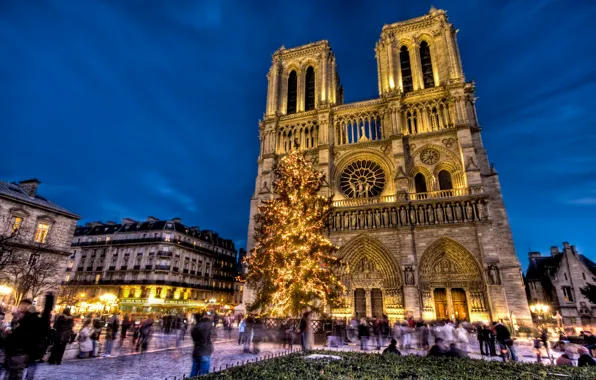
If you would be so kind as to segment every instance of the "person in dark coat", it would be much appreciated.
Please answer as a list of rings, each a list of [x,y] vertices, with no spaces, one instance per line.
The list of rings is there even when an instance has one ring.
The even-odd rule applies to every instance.
[[[390,344],[387,348],[384,349],[383,354],[395,354],[399,356],[401,356],[401,352],[398,350],[397,346],[397,342],[395,339],[391,339]]]
[[[485,353],[485,340],[483,332],[483,325],[479,323],[476,327],[476,333],[478,342],[479,342],[481,354],[482,356],[487,355],[489,355],[489,351]]]
[[[32,365],[27,378],[32,380],[35,372],[36,362],[43,354],[40,355],[40,344],[45,341],[44,327],[38,313],[32,305],[32,301],[28,299],[23,299],[19,304],[17,313],[11,324],[11,328],[7,332],[6,342],[5,340],[8,372],[8,380],[22,380],[24,371],[28,364]]]
[[[508,350],[513,361],[518,361],[515,349],[514,350],[513,340],[511,339],[510,332],[504,324],[500,322],[499,323],[493,322],[495,334],[496,339],[499,344],[502,353]]]
[[[445,356],[446,348],[445,350],[444,344],[444,340],[441,338],[436,338],[435,340],[435,344],[430,348],[427,354],[428,357],[438,357]]]
[[[127,335],[127,331],[130,329],[131,325],[131,321],[128,314],[126,314],[123,319],[122,323],[121,324],[120,345],[121,347]]]
[[[495,347],[495,337],[491,329],[487,326],[482,326],[482,334],[483,340],[485,347],[485,353],[488,355],[492,356],[496,356]]]
[[[71,338],[74,322],[69,308],[65,308],[62,313],[56,317],[53,328],[54,327],[55,332],[53,345],[50,356],[48,360],[48,364],[56,364],[60,366],[65,349]]]
[[[457,347],[455,343],[451,343],[449,349],[445,354],[446,357],[459,358],[468,358],[468,354],[465,351],[458,348]]]
[[[359,325],[358,326],[358,337],[360,341],[361,345],[361,350],[366,350],[368,346],[368,340],[370,336],[370,332],[368,323],[365,318],[362,318]]]
[[[195,314],[195,319],[197,322],[191,331],[191,335],[194,345],[192,356],[193,361],[191,371],[189,377],[192,378],[198,375],[209,374],[211,357],[214,350],[212,339],[212,331],[213,323],[208,317],[203,317],[199,314]]]
[[[587,366],[596,366],[596,362],[592,356],[590,354],[588,349],[582,346],[578,349],[579,358],[578,359],[578,367]]]

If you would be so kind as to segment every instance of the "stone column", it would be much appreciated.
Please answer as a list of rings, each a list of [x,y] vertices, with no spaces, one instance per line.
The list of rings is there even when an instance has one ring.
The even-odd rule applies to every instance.
[[[320,64],[321,69],[320,78],[319,82],[320,82],[319,96],[315,97],[318,99],[320,98],[320,100],[319,104],[325,104],[327,103],[326,99],[327,95],[327,69],[328,61],[327,56],[328,55],[324,54]]]
[[[416,286],[404,286],[404,309],[406,313],[412,312],[414,319],[418,319],[422,318],[422,308],[420,304],[420,297],[418,289]]]
[[[365,291],[366,309],[366,316],[371,318],[372,314],[371,293],[371,289],[366,289]]]
[[[447,296],[447,309],[448,319],[451,319],[452,314],[454,314],[453,302],[452,297],[452,293],[451,295],[452,288],[446,288]]]
[[[413,83],[414,91],[419,90],[424,88],[422,77],[422,73],[420,57],[418,43],[413,45],[412,53],[414,57],[410,57],[412,75],[413,77]]]
[[[388,75],[388,80],[389,90],[391,91],[395,90],[396,86],[393,67],[393,45],[391,40],[389,39],[387,42],[386,47],[386,51],[388,59],[388,71],[387,69]]]

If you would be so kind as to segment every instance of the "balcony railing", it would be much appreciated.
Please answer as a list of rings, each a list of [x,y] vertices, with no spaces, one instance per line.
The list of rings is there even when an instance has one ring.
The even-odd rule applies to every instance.
[[[155,270],[163,270],[168,271],[170,270],[170,266],[168,265],[156,265],[155,268]]]
[[[353,207],[357,206],[377,204],[386,203],[392,203],[397,201],[397,196],[379,196],[381,197],[367,198],[358,198],[348,199],[333,201],[332,206],[335,207]]]
[[[468,188],[460,188],[462,189],[439,190],[435,191],[431,191],[424,193],[410,193],[408,197],[412,200],[419,200],[437,198],[462,197],[460,196],[468,195]]]

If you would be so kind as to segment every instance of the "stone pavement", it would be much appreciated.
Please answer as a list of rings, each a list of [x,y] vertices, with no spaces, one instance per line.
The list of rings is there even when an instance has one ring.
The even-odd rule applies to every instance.
[[[137,353],[124,349],[120,356],[106,358],[75,360],[64,361],[60,366],[41,364],[37,370],[36,379],[43,380],[86,379],[109,380],[123,379],[132,380],[173,380],[189,373],[191,366],[192,343],[188,336],[179,348],[172,348],[175,341],[170,343],[169,348],[159,348],[168,344],[168,337],[161,339],[157,335],[154,339],[154,350],[150,350],[142,356]],[[277,344],[262,344],[259,355],[243,353],[242,346],[237,345],[237,340],[234,333],[231,339],[221,339],[215,342],[215,351],[212,357],[212,369],[217,370],[221,367],[232,366],[248,361],[262,360],[270,356],[289,353]],[[535,349],[526,342],[520,342],[516,347],[518,355],[521,361],[530,362],[536,362]],[[489,358],[480,356],[477,341],[468,346],[468,350],[472,358],[490,360],[501,360],[500,357]],[[344,347],[330,349],[341,351],[360,351],[359,346],[353,343]],[[402,350],[402,354],[426,354],[421,350],[413,349],[411,350]],[[542,349],[544,363],[547,364],[546,352]],[[562,353],[554,351],[553,355],[555,359]],[[118,353],[118,346],[113,352]],[[294,345],[295,350],[300,347]],[[373,349],[371,352],[380,352]],[[324,349],[320,346],[315,348]]]

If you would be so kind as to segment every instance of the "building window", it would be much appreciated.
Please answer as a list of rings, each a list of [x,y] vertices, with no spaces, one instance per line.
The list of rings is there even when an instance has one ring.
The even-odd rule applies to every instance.
[[[429,88],[434,87],[434,80],[432,68],[431,58],[429,44],[425,41],[421,42],[420,49],[419,47],[421,62],[424,88]]]
[[[111,238],[109,237],[110,236],[106,237],[106,243],[108,243],[109,242]]]
[[[165,239],[164,239],[166,242],[170,242],[171,240],[171,235],[169,234],[165,234]]]
[[[37,228],[35,236],[34,241],[38,243],[45,243],[50,226],[48,223],[40,222],[37,227]]]
[[[67,274],[65,277],[65,282],[69,282],[70,280],[70,274]]]
[[[95,282],[96,284],[99,283],[99,282],[101,278],[101,274],[97,274],[95,278]]]
[[[307,111],[315,109],[315,74],[314,69],[311,65],[306,72],[306,78],[305,89],[306,87],[305,96],[305,110]]]
[[[414,178],[415,186],[416,193],[425,193],[427,192],[426,181],[425,176],[421,173],[417,173]]]
[[[101,237],[98,237],[97,240],[97,242],[101,242],[102,238],[101,240]]]
[[[288,80],[287,103],[287,114],[292,114],[296,113],[297,109],[297,76],[296,71],[292,71],[289,75]]]
[[[12,235],[16,235],[20,228],[22,224],[23,219],[22,218],[17,216],[13,216],[12,218],[11,229],[11,233]]]
[[[582,273],[582,276],[583,280],[587,280],[586,279],[585,273]]]
[[[410,58],[407,46],[403,46],[400,50],[400,64],[401,68],[403,89],[404,93],[407,93],[413,91],[413,85],[411,69]]]
[[[574,300],[572,291],[571,287],[565,286],[566,287],[562,287],[563,292],[565,301],[568,302],[573,302]]]
[[[567,275],[565,272],[564,275],[565,281],[569,280],[568,279]]]
[[[418,133],[417,126],[417,111],[415,110],[413,111],[408,111],[406,114],[407,123],[408,129],[409,134],[414,134]]]
[[[440,190],[449,190],[453,189],[452,181],[450,173],[446,170],[441,170],[438,174],[439,184]]]

